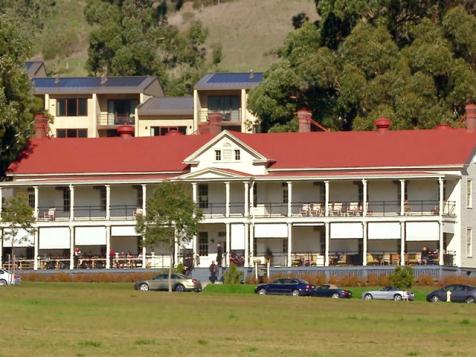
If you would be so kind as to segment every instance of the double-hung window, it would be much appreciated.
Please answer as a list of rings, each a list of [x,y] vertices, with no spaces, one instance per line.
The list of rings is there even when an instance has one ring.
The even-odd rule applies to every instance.
[[[473,240],[472,233],[472,228],[467,228],[466,233],[466,257],[471,258],[472,256],[472,238]]]

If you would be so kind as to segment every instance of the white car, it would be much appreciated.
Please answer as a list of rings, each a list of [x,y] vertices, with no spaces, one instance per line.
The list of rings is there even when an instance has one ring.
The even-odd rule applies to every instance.
[[[367,291],[362,294],[362,298],[365,300],[370,300],[375,299],[386,300],[403,301],[401,300],[414,301],[414,294],[410,291],[408,291],[389,286],[390,287],[385,287],[380,290],[371,291]]]
[[[20,284],[20,278],[13,274],[5,270],[1,270],[0,268],[0,286],[12,285],[16,285]]]

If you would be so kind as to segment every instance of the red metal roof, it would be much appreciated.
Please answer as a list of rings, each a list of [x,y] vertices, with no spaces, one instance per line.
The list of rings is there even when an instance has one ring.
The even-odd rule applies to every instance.
[[[57,173],[61,174],[84,173],[166,172],[173,171],[183,172],[187,167],[182,161],[191,153],[196,150],[213,137],[209,135],[200,135],[180,136],[143,137],[132,137],[124,139],[119,137],[103,138],[33,139],[19,160],[10,166],[9,172],[13,174],[46,174]]]
[[[232,133],[238,138],[269,159],[276,161],[270,169],[335,168],[406,167],[461,165],[467,163],[472,157],[476,148],[476,132],[470,132],[465,129],[432,129],[430,130],[413,130],[391,131],[380,133],[374,131],[287,133],[252,134]]]
[[[469,132],[464,129],[454,129],[440,130],[423,130],[388,131],[384,133],[370,132],[327,132],[254,134],[230,133],[273,162],[269,169],[319,169],[356,168],[421,167],[463,165],[471,159],[476,148],[476,132]],[[211,139],[212,135],[199,135],[181,136],[172,136],[128,138],[106,138],[34,139],[19,161],[11,165],[9,172],[13,174],[65,174],[80,173],[84,174],[99,173],[185,172],[188,168],[182,161]]]

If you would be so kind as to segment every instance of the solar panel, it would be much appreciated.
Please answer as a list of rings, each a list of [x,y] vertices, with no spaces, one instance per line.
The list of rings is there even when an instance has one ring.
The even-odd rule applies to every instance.
[[[208,83],[256,83],[262,81],[263,77],[263,73],[260,72],[256,73],[214,73],[208,81]]]
[[[57,79],[53,77],[43,78],[32,78],[33,85],[38,88],[62,88],[80,88],[103,87],[138,87],[147,77],[142,76],[140,77],[108,77],[105,83],[101,84],[102,77],[61,77]]]

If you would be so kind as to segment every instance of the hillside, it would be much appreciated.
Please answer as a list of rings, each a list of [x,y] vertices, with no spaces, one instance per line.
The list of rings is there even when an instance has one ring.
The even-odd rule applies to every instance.
[[[185,29],[192,20],[199,20],[208,28],[209,34],[206,45],[210,47],[215,44],[221,44],[223,51],[223,60],[220,66],[220,70],[227,71],[247,71],[251,69],[258,71],[264,70],[277,59],[273,51],[281,45],[287,33],[292,30],[291,17],[303,11],[314,20],[316,14],[313,0],[237,0],[236,2],[226,3],[204,8],[196,11],[186,4],[180,12],[171,14],[169,18],[170,23],[176,25],[181,29]],[[57,0],[58,11],[47,23],[39,40],[35,42],[36,57],[44,57],[47,61],[47,67],[50,72],[65,75],[83,75],[87,74],[85,67],[87,58],[88,34],[91,28],[86,22],[83,15],[83,9],[87,0]]]

